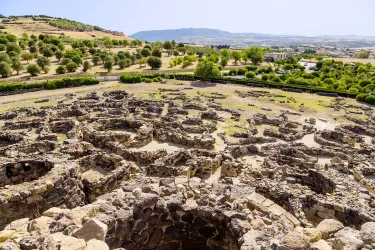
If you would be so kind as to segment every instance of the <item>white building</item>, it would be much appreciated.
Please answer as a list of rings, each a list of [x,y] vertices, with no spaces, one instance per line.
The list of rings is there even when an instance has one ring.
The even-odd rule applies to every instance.
[[[266,53],[264,56],[265,61],[268,62],[273,62],[277,60],[283,60],[287,57],[286,53]]]

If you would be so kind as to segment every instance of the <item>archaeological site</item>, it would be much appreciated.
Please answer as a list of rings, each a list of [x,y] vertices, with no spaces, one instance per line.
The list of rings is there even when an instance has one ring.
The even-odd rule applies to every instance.
[[[219,87],[203,83],[171,80],[166,83],[121,84],[103,83],[80,92],[62,93],[25,100],[4,102],[2,107],[9,107],[0,112],[0,250],[6,250],[223,250],[338,250],[375,249],[375,114],[372,107],[347,99],[239,86],[223,85]],[[302,102],[299,96],[313,96]],[[316,112],[308,106],[314,102]]]

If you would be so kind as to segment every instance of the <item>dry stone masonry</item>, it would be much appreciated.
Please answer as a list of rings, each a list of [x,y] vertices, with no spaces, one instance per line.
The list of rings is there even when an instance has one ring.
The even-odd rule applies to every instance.
[[[0,250],[110,250],[187,250],[191,249],[214,250],[336,250],[375,249],[375,120],[370,107],[361,111],[370,116],[366,121],[352,117],[352,111],[346,114],[351,123],[323,128],[319,125],[325,121],[295,113],[284,111],[276,115],[267,106],[245,119],[238,110],[223,107],[221,102],[229,96],[216,92],[210,94],[197,92],[196,96],[190,97],[184,93],[184,88],[174,89],[163,88],[150,95],[150,100],[140,99],[124,91],[92,92],[83,96],[67,95],[54,106],[39,108],[16,108],[0,114]],[[272,98],[273,102],[286,97],[265,91],[235,91],[242,98]],[[332,106],[335,110],[359,108],[343,104],[340,98]],[[224,129],[233,123],[230,132]],[[287,102],[296,102],[292,97]]]

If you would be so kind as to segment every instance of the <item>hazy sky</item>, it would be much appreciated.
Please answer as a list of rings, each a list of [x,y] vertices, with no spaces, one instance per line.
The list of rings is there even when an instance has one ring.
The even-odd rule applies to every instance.
[[[66,18],[102,27],[108,29],[122,31],[128,35],[145,30],[187,28],[213,28],[233,32],[248,32],[259,33],[314,36],[315,35],[362,35],[375,36],[375,0],[231,0],[227,1],[219,0],[115,0],[0,0],[0,14],[7,15],[43,14],[53,16]]]

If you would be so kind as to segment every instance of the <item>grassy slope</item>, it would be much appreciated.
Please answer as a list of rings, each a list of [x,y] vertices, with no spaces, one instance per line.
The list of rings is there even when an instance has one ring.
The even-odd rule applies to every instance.
[[[14,34],[19,37],[24,33],[37,35],[42,34],[60,35],[63,33],[68,37],[76,39],[91,39],[98,38],[109,37],[113,39],[124,40],[133,40],[129,37],[125,36],[117,36],[99,31],[86,32],[70,31],[66,31],[52,26],[45,22],[32,20],[32,18],[20,18],[16,21],[23,24],[1,24],[1,25],[6,27],[5,31],[9,33]],[[0,24],[2,19],[0,17]]]

